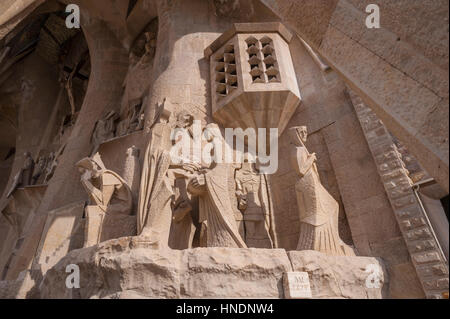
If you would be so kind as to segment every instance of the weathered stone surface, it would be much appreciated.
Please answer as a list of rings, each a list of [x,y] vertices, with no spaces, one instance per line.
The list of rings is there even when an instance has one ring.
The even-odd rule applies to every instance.
[[[370,1],[354,0],[312,1],[302,0],[298,1],[262,0],[262,2],[279,16],[285,24],[296,32],[324,58],[361,96],[385,123],[388,128],[406,145],[428,172],[432,176],[448,191],[448,162],[449,158],[448,139],[448,41],[447,23],[448,19],[448,8],[443,1],[418,1],[410,6],[410,2],[385,1],[380,5],[381,29],[368,29],[365,24],[367,15],[364,10]],[[434,125],[429,125],[430,120],[435,121]]]
[[[387,273],[382,262],[379,258],[368,257],[328,256],[322,254],[314,251],[290,251],[288,254],[294,271],[306,272],[309,274],[313,298],[340,298],[363,299],[381,298],[385,296],[385,291],[388,281]],[[378,288],[369,288],[367,283],[371,274],[379,279],[379,285],[375,284]]]
[[[72,251],[53,268],[48,271],[39,288],[41,298],[284,298],[283,281],[283,273],[294,271],[308,271],[312,288],[313,298],[382,298],[381,290],[388,284],[383,264],[379,259],[366,257],[333,257],[312,251],[289,252],[279,249],[200,248],[181,251],[166,249],[162,250],[154,249],[154,245],[138,237],[125,237],[101,243],[97,246]],[[68,264],[78,265],[80,269],[80,289],[66,289],[65,280],[68,275],[65,271]],[[365,282],[369,274],[366,270],[371,263],[380,269],[380,288],[375,289],[365,288]]]
[[[282,276],[297,265],[308,272],[317,298],[435,298],[448,289],[448,266],[440,259],[439,246],[448,247],[448,224],[440,222],[434,230],[427,225],[431,212],[445,219],[439,199],[448,194],[448,0],[412,0],[380,1],[381,29],[368,29],[365,24],[367,0],[151,0],[129,1],[103,0],[0,0],[0,212],[0,279],[1,297],[28,298],[39,296],[72,298],[204,298],[213,297],[252,298],[256,297],[283,298]],[[300,251],[295,260],[285,252],[296,248],[300,237],[309,240],[302,212],[310,211],[296,201],[296,173],[286,156],[291,148],[287,133],[279,135],[278,170],[260,180],[267,192],[249,191],[249,174],[237,171],[239,162],[223,168],[171,163],[168,171],[158,165],[148,171],[148,147],[156,146],[166,153],[178,143],[170,139],[172,127],[187,129],[193,140],[193,127],[178,124],[184,113],[199,120],[203,134],[219,122],[225,127],[291,127],[308,126],[309,136],[304,146],[315,156],[317,170],[315,186],[322,185],[333,204],[333,218],[334,239],[354,248],[358,257],[341,262],[327,256]],[[92,153],[97,146],[107,168],[124,177],[120,183],[94,189],[88,172],[82,185],[74,164]],[[441,190],[427,186],[426,195],[437,200],[424,215],[410,183],[430,175],[442,185]],[[367,268],[363,261],[374,256],[384,259],[390,282],[379,289],[363,279],[372,275],[377,263]],[[69,3],[80,5],[82,29],[68,29],[58,13]],[[69,291],[64,286],[68,262],[82,265],[82,288]],[[88,198],[83,185],[109,213],[93,214],[83,209]],[[356,91],[371,109],[357,103],[354,108],[345,83]],[[39,194],[21,190],[18,181],[21,174],[28,185],[30,175]],[[125,216],[109,216],[116,201],[126,200]],[[132,238],[137,230],[151,210],[152,219],[142,237]],[[309,203],[318,194],[298,191]],[[131,195],[119,192],[125,182],[130,187]],[[18,187],[8,204],[6,195]],[[269,231],[273,246],[265,243]],[[276,250],[246,249],[252,246]],[[163,181],[165,191],[156,192]],[[308,220],[319,227],[320,220]],[[413,165],[412,156],[422,165]],[[36,164],[31,176],[31,162]]]

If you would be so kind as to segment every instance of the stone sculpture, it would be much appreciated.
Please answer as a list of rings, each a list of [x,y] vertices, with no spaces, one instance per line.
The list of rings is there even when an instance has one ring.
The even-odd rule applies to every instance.
[[[44,173],[47,166],[47,158],[43,156],[42,156],[40,157],[39,158],[37,164],[35,167],[34,172],[33,170],[32,183],[33,185],[37,184],[37,183],[40,178]]]
[[[106,169],[100,156],[97,152],[93,157],[83,159],[76,164],[81,174],[81,182],[86,191],[89,195],[90,203],[85,209],[86,222],[85,231],[84,247],[93,246],[105,240],[126,236],[135,235],[136,224],[134,216],[129,216],[132,212],[132,195],[129,187],[123,178],[113,171]]]
[[[206,242],[208,247],[227,247],[246,248],[247,246],[241,237],[238,230],[230,198],[228,195],[228,178],[229,164],[224,163],[216,160],[216,162],[212,163],[210,168],[203,170],[190,180],[188,186],[188,190],[193,194],[199,196],[199,221],[206,220],[207,226]],[[217,124],[208,124],[205,129],[204,134],[207,141],[213,144],[212,152],[225,154],[217,150],[227,146]]]
[[[270,193],[268,193],[266,176],[259,173],[256,167],[256,163],[252,163],[246,158],[240,169],[237,170],[235,175],[236,183],[236,194],[238,201],[238,206],[243,215],[245,231],[245,242],[249,247],[262,248],[274,248],[274,244],[272,239],[273,229],[271,217],[272,213],[270,202]]]
[[[140,174],[140,161],[139,163],[140,150],[134,145],[128,148],[126,152],[126,156],[125,160],[123,164],[123,171],[122,176],[130,188],[133,196],[133,203],[137,203],[137,197],[139,192]]]
[[[194,171],[199,169],[199,165],[186,159],[182,161],[175,161],[170,152],[162,149],[160,147],[150,143],[146,151],[142,173],[139,198],[138,211],[138,234],[151,240],[159,245],[159,247],[166,247],[169,242],[170,231],[172,219],[172,210],[174,210],[174,218],[176,222],[181,221],[190,210],[189,203],[187,199],[175,201],[175,181],[178,179],[189,179]],[[178,116],[177,125],[178,128],[186,128],[192,120],[190,116],[184,119],[187,121],[181,121],[185,113]]]
[[[118,118],[118,116],[115,111],[110,111],[101,119],[97,121],[92,136],[92,143],[94,147],[92,154],[96,153],[101,143],[102,143],[110,139],[114,138],[115,134],[116,127],[116,123],[115,123]]]
[[[86,191],[89,195],[91,205],[97,206],[103,211],[108,214],[122,214],[127,215],[131,214],[132,206],[132,198],[130,189],[126,182],[118,174],[113,171],[106,169],[98,153],[96,153],[93,157],[80,160],[76,165],[81,173],[81,182]]]
[[[16,189],[20,187],[24,187],[32,184],[32,180],[35,163],[32,157],[30,152],[25,152],[24,155],[25,158],[23,166],[14,178],[13,182],[6,196],[7,196],[8,199]]]
[[[55,154],[55,152],[51,152],[47,160],[47,165],[45,171],[46,174],[44,180],[44,184],[47,184],[50,180],[52,178],[57,166],[58,166],[60,156],[62,155],[65,149],[66,145],[67,144],[63,144],[57,151]]]
[[[141,98],[136,100],[131,101],[128,106],[126,110],[126,114],[124,119],[117,124],[116,136],[123,136],[127,134],[130,134],[136,131],[143,129],[144,121],[144,114],[142,105],[143,105]]]
[[[169,246],[174,249],[184,249],[192,247],[194,235],[196,229],[194,225],[193,214],[193,199],[187,190],[188,179],[192,174],[187,174],[175,179],[174,184],[174,197],[171,229],[169,239]],[[171,153],[172,158],[176,158],[180,162],[188,165],[187,169],[191,172],[198,170],[201,165],[199,159],[195,158],[192,151],[193,139],[193,127],[194,117],[189,113],[185,111],[181,111],[177,116],[175,126],[174,147],[175,150],[189,149],[188,157],[182,157],[183,154],[175,152]],[[176,133],[178,131],[183,134],[177,138]],[[198,214],[195,215],[198,219]]]
[[[314,153],[310,154],[305,145],[307,138],[307,129],[304,125],[297,127],[293,127],[289,129],[290,140],[293,145],[290,156],[291,165],[299,177],[299,179],[295,186],[300,220],[300,236],[296,250],[315,250],[329,255],[350,256],[356,255],[351,247],[342,242],[339,236],[338,227],[339,204],[328,192],[321,183],[316,163],[317,159]]]

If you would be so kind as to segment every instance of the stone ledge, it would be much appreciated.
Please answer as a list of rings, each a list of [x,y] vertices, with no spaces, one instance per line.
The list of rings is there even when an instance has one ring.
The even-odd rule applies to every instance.
[[[41,298],[221,298],[284,298],[282,279],[284,273],[288,271],[308,271],[314,298],[382,298],[382,289],[387,281],[383,262],[376,258],[366,257],[337,257],[327,256],[315,251],[287,252],[282,249],[199,248],[186,250],[157,250],[152,243],[143,241],[138,237],[126,237],[108,241],[95,246],[72,251],[51,269],[47,273],[39,288]],[[382,269],[380,288],[365,288],[365,281],[369,273],[365,272],[368,264],[375,264]],[[80,289],[66,289],[65,282],[69,274],[64,271],[69,264],[77,264],[80,269]]]

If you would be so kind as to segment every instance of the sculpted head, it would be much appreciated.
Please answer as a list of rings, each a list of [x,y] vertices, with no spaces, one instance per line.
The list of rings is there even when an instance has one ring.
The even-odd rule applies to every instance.
[[[95,178],[99,177],[105,169],[104,165],[98,153],[97,153],[91,158],[87,157],[83,159],[76,163],[76,166],[81,174],[85,174],[88,170],[90,172],[92,177]]]
[[[194,120],[193,116],[186,111],[180,111],[182,112],[178,113],[177,118],[176,127],[181,128],[186,128],[192,125]]]
[[[308,135],[307,128],[306,126],[298,126],[294,127],[291,127],[288,131],[291,143],[292,143],[297,146],[302,146],[302,144],[306,143]]]

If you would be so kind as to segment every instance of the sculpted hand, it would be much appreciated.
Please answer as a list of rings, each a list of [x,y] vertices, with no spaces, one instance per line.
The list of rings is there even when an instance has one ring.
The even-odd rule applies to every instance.
[[[190,180],[188,184],[188,190],[191,194],[198,195],[202,193],[206,190],[206,181],[204,175],[197,175]]]
[[[90,180],[92,178],[92,174],[90,170],[85,170],[85,171],[82,176],[82,179],[86,180]]]
[[[193,173],[200,170],[201,169],[201,165],[196,163],[185,163],[187,164],[183,164],[182,167],[183,169],[191,173]]]

